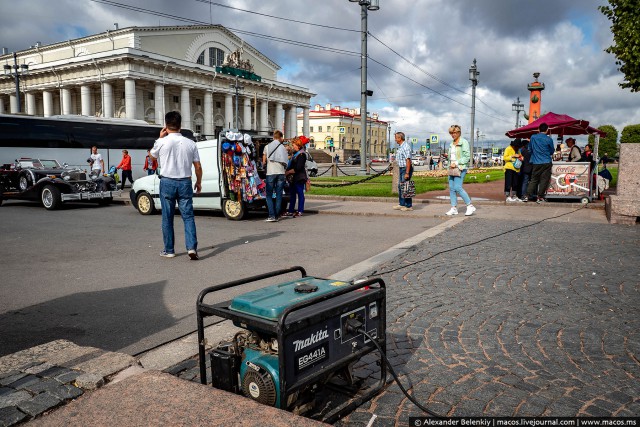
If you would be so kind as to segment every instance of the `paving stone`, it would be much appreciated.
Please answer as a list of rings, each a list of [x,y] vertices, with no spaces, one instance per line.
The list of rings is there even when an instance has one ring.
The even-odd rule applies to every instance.
[[[0,387],[0,396],[6,395],[11,393],[15,392],[15,390],[7,387]]]
[[[44,371],[53,367],[53,365],[45,362],[46,363],[41,363],[37,365],[31,367],[24,370],[24,372],[30,374],[37,375]]]
[[[75,385],[85,390],[94,390],[100,387],[105,383],[104,379],[101,375],[97,374],[90,373],[86,373],[77,377],[75,381]]]
[[[0,408],[0,427],[6,427],[14,425],[24,420],[28,417],[25,413],[20,411],[17,407],[13,406],[8,407]]]
[[[60,375],[68,373],[73,371],[70,369],[65,367],[55,366],[51,366],[51,365],[45,370],[41,371],[38,375],[38,376],[46,378],[55,378]]]
[[[12,393],[6,394],[0,397],[0,408],[12,406],[17,406],[21,402],[29,399],[32,397],[31,393],[24,390],[20,390]]]
[[[61,403],[61,399],[58,398],[50,394],[45,392],[37,395],[31,399],[26,401],[21,402],[18,406],[20,410],[34,417],[48,410],[53,408]]]
[[[70,371],[60,374],[54,378],[56,379],[55,380],[61,383],[66,384],[74,382],[79,376],[83,374],[83,372],[72,370],[68,370]]]
[[[13,388],[18,390],[23,389],[29,386],[37,383],[41,381],[42,380],[38,377],[34,375],[27,374],[27,375],[18,380],[8,384],[8,387]]]
[[[4,371],[0,371],[0,380],[4,379],[5,378],[13,376],[21,373],[21,371],[13,369],[13,370]]]
[[[48,392],[61,400],[67,400],[74,399],[79,396],[83,394],[83,390],[79,388],[72,385],[64,384],[53,389]]]
[[[35,383],[24,386],[24,389],[34,394],[38,394],[42,392],[48,392],[59,387],[60,383],[53,379],[47,379],[43,379]]]
[[[27,376],[28,374],[22,372],[16,371],[12,371],[11,374],[13,375],[9,375],[2,379],[0,379],[0,386],[6,386],[11,384]]]

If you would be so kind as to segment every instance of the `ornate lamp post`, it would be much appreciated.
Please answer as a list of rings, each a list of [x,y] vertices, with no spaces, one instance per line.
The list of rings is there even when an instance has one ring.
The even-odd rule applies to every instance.
[[[13,53],[14,65],[4,64],[4,71],[6,75],[14,76],[15,82],[16,94],[17,106],[17,112],[20,113],[21,111],[20,86],[20,77],[23,75],[28,73],[28,65],[24,64],[18,65],[17,60],[17,55],[15,52]]]
[[[238,123],[238,117],[239,119],[238,113],[239,91],[243,90],[245,86],[239,86],[238,83],[238,76],[235,77],[235,82],[234,84],[230,84],[230,88],[235,89],[235,130],[239,132]]]
[[[471,114],[470,137],[470,152],[473,159],[474,152],[474,140],[475,118],[475,109],[476,87],[478,84],[478,80],[479,72],[477,69],[476,60],[474,57],[473,63],[469,70],[469,78],[472,83],[472,99]]]
[[[379,10],[379,0],[349,0],[349,2],[357,2],[361,7],[361,104],[360,109],[361,131],[361,145],[360,149],[361,165],[361,173],[366,174],[367,144],[367,96],[371,96],[374,92],[367,90],[367,37],[368,27],[367,23],[368,17],[368,11],[375,11]]]

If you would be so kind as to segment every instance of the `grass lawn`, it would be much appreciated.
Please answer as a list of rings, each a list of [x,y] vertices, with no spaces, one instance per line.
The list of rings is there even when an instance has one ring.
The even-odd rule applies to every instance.
[[[337,177],[323,176],[315,178],[311,178],[312,187],[308,194],[313,195],[350,196],[381,197],[397,197],[397,194],[393,194],[391,189],[392,181],[392,175],[383,175],[368,180],[366,176],[349,176]],[[436,177],[416,176],[415,174],[412,178],[415,183],[417,194],[438,190],[443,190],[448,188],[448,179],[446,176],[442,177]],[[479,183],[504,179],[504,172],[500,169],[490,169],[474,174],[467,174],[465,178],[465,184]],[[318,187],[318,185],[326,185],[331,187]],[[343,185],[341,184],[354,183],[353,185]],[[471,178],[474,175],[476,179]]]

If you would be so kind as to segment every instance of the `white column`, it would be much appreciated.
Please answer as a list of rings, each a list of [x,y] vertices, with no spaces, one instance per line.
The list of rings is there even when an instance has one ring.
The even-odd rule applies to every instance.
[[[108,118],[112,118],[114,113],[113,94],[113,89],[111,83],[104,82],[103,85],[103,106],[102,104],[103,117]]]
[[[275,121],[274,123],[275,129],[279,130],[284,133],[283,122],[284,124],[283,107],[282,103],[278,102],[275,105]]]
[[[17,99],[15,95],[16,94],[10,94],[10,112],[11,114],[15,114],[18,113],[18,106]]]
[[[251,97],[244,97],[243,102],[243,124],[243,128],[247,130],[252,129],[253,129],[252,123],[251,106]]]
[[[262,100],[260,104],[260,125],[259,129],[262,133],[266,133],[269,132],[268,113],[268,101],[266,100]]]
[[[0,114],[5,114],[5,103],[4,105],[5,100],[4,96],[0,96]]]
[[[180,99],[182,122],[182,128],[191,129],[192,127],[191,107],[190,100],[190,89],[186,87],[181,87],[181,94]]]
[[[62,92],[62,113],[63,115],[67,115],[71,114],[71,94],[70,89],[66,88],[63,88],[61,92]]]
[[[224,118],[225,122],[223,127],[225,128],[230,127],[228,128],[233,128],[235,121],[234,121],[233,98],[231,94],[225,94],[225,99]]]
[[[43,106],[44,114],[43,112],[44,117],[49,117],[53,115],[54,114],[53,101],[53,96],[52,92],[48,91],[43,91]]]
[[[214,135],[213,109],[213,95],[211,90],[206,90],[204,96],[204,127],[203,131],[204,135]]]
[[[36,107],[35,94],[32,92],[27,92],[25,96],[26,100],[26,110],[27,114],[31,115],[35,115],[36,113]]]
[[[303,134],[308,137],[310,134],[310,128],[309,115],[310,109],[308,106],[304,107],[303,108]]]
[[[136,91],[135,80],[130,78],[124,79],[125,93],[125,111],[127,119],[136,119]]]
[[[155,88],[154,101],[155,119],[155,123],[158,124],[164,125],[165,107],[164,85],[156,82]]]
[[[88,116],[92,115],[91,112],[91,90],[90,86],[82,85],[80,89],[81,101],[81,114],[84,116]]]

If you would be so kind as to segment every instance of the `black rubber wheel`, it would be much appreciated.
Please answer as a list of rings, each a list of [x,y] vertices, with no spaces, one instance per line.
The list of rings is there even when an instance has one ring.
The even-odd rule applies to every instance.
[[[150,215],[154,214],[156,210],[154,204],[153,200],[151,196],[148,192],[143,191],[137,195],[136,202],[136,207],[140,214],[145,215]]]
[[[62,202],[60,190],[56,187],[52,185],[46,185],[43,189],[41,193],[41,200],[44,207],[48,210],[54,210],[58,209],[62,206]]]
[[[246,207],[243,201],[235,201],[228,199],[223,199],[223,212],[226,218],[228,219],[237,221],[242,220],[246,212]]]
[[[26,190],[33,185],[33,183],[30,174],[27,172],[22,172],[19,174],[18,181],[18,187],[20,191],[24,191]]]

